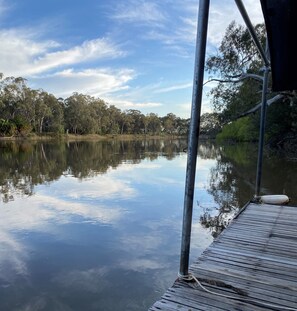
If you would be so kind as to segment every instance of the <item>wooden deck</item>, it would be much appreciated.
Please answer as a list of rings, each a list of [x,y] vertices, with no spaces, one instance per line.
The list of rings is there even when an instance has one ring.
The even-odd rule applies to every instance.
[[[241,300],[234,300],[206,292],[194,283],[187,283],[178,279],[174,284],[162,297],[160,301],[156,302],[149,310],[153,311],[168,310],[190,311],[201,310],[210,311],[215,310],[236,311],[243,310],[255,311],[266,310],[297,310],[297,207],[269,205],[259,205],[250,203],[245,209],[231,224],[211,245],[191,267],[190,271],[209,291],[237,298]]]

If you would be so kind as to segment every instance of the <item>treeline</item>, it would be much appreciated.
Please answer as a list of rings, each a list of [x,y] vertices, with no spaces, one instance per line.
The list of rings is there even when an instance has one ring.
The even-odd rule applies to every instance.
[[[31,133],[41,134],[48,133],[52,133],[61,134],[65,133],[80,134],[94,134],[105,135],[110,134],[114,135],[119,134],[178,135],[187,135],[189,120],[180,118],[172,113],[168,113],[165,117],[160,117],[154,113],[150,113],[146,115],[142,114],[139,110],[131,109],[123,111],[113,105],[109,105],[104,100],[87,95],[76,93],[65,99],[56,97],[43,90],[36,90],[28,87],[25,79],[20,77],[6,77],[5,79],[1,73],[0,88],[0,136],[25,136]]]

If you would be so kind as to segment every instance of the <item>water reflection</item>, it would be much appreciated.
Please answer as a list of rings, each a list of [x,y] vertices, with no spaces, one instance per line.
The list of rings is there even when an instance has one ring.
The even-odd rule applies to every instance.
[[[213,237],[216,237],[229,223],[242,206],[253,197],[255,188],[257,153],[257,145],[253,144],[239,144],[235,145],[227,145],[216,148],[216,165],[210,169],[210,175],[209,186],[207,190],[212,197],[215,203],[214,205],[208,204],[200,206],[203,212],[200,217],[200,222],[205,228],[209,228]],[[290,197],[291,205],[297,205],[297,198],[293,181],[297,176],[297,163],[286,158],[285,154],[280,154],[266,150],[264,159],[261,194],[286,194]]]
[[[81,179],[89,177],[93,177],[101,173],[105,173],[112,168],[117,168],[120,163],[127,162],[134,164],[140,163],[145,157],[151,160],[157,159],[160,155],[170,160],[174,158],[175,154],[183,149],[186,143],[181,140],[150,140],[146,141],[123,141],[93,142],[51,143],[28,143],[2,142],[0,146],[0,181],[1,197],[3,202],[8,202],[14,200],[15,195],[23,195],[27,196],[32,194],[36,185],[47,183],[59,179],[61,175],[72,176]]]
[[[186,159],[186,154],[182,151],[187,144],[181,140],[156,140],[152,141],[122,141],[55,143],[3,143],[0,150],[0,185],[1,189],[0,220],[0,310],[146,310],[174,281],[178,267]],[[252,196],[255,176],[255,151],[253,146],[218,146],[203,143],[200,147],[195,192],[195,203],[191,257],[195,257],[204,250],[237,210]],[[280,158],[269,155],[269,163],[265,162],[262,191],[278,193],[283,189],[295,199],[291,182],[297,174],[296,167]],[[277,175],[280,166],[283,170]]]

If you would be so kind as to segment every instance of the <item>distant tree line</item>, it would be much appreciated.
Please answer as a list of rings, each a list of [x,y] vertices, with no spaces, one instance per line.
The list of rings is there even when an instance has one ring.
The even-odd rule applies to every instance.
[[[109,105],[104,100],[87,95],[76,93],[65,99],[56,97],[41,89],[37,90],[28,87],[25,79],[20,77],[4,77],[1,73],[0,88],[0,136],[25,136],[33,132],[37,134],[52,133],[60,134],[64,133],[81,134],[97,134],[102,135],[113,134],[137,134],[160,135],[164,134],[169,135],[187,135],[189,120],[178,117],[172,113],[168,113],[165,117],[160,117],[154,113],[150,113],[146,115],[135,109],[130,109],[123,111],[113,105]]]

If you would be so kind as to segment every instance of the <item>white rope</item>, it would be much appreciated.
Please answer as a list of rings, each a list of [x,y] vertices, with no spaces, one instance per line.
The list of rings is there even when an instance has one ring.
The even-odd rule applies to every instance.
[[[282,310],[291,311],[297,311],[297,308],[292,308],[278,305],[262,302],[254,299],[243,297],[235,297],[219,293],[209,290],[204,286],[201,283],[194,275],[190,274],[189,275],[185,277],[181,275],[179,275],[179,278],[185,280],[185,281],[194,280],[201,288],[203,290],[211,294],[212,294],[226,298],[236,300],[238,301],[250,303],[262,306],[276,309],[280,311]]]

